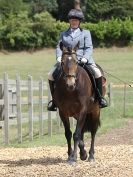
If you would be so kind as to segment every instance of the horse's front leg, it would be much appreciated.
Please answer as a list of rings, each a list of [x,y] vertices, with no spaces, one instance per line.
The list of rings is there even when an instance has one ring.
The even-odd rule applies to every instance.
[[[68,161],[73,152],[71,145],[71,143],[72,133],[70,129],[70,124],[68,116],[67,118],[61,115],[60,116],[62,121],[65,129],[65,136],[67,141],[68,147]]]
[[[76,130],[75,131],[73,135],[74,145],[74,150],[71,156],[70,157],[69,163],[70,161],[71,165],[72,163],[77,161],[77,150],[79,143],[81,139],[81,132],[84,124],[85,114],[82,113],[82,115],[81,113],[77,120]]]
[[[80,159],[82,160],[86,160],[87,158],[87,153],[85,149],[84,148],[84,132],[81,133],[81,138],[79,142],[80,154]]]

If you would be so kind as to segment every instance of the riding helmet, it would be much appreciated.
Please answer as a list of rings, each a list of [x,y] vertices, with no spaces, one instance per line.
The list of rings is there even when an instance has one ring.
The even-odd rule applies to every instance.
[[[82,11],[78,9],[71,9],[68,14],[68,19],[77,19],[81,21],[84,19],[84,15]]]

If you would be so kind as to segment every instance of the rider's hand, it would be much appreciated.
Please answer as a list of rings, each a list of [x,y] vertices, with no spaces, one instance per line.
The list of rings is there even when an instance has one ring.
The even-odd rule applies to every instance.
[[[86,63],[89,61],[85,58],[82,58],[81,61],[81,63],[85,64]]]
[[[58,56],[57,61],[61,63],[61,57],[59,57]]]

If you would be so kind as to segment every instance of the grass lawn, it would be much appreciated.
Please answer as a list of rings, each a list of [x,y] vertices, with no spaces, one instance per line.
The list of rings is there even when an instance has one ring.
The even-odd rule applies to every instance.
[[[52,67],[55,63],[55,49],[45,49],[43,50],[32,53],[22,52],[15,52],[4,54],[1,51],[0,56],[0,80],[3,76],[3,73],[6,72],[9,74],[9,78],[14,79],[18,73],[22,79],[26,80],[28,75],[32,75],[34,80],[39,80],[40,76],[47,80],[47,73]],[[133,84],[133,48],[113,48],[109,49],[94,49],[94,57],[96,62],[101,65],[104,70],[110,74],[107,74],[106,75],[108,84],[111,82],[119,84],[123,84],[122,82],[109,75],[113,75],[126,82],[129,84]],[[113,91],[114,99],[114,106],[106,108],[101,111],[101,119],[102,125],[97,134],[105,133],[107,130],[124,125],[126,120],[123,116],[123,89],[116,89]],[[12,141],[11,146],[20,147],[29,147],[47,145],[65,145],[66,141],[63,133],[64,131],[63,127],[58,134],[55,134],[50,138],[46,135],[39,139],[38,136],[38,123],[35,123],[34,126],[35,130],[34,131],[35,135],[33,140],[35,141],[29,142],[28,137],[28,129],[27,125],[23,125],[24,131],[23,143],[19,144],[15,143],[17,128],[12,126],[10,130],[10,136],[12,137]],[[133,101],[133,88],[128,88],[127,98],[128,102],[127,107],[127,117],[133,117],[132,105]],[[2,132],[0,129],[0,144],[2,147]],[[55,124],[55,129],[59,130],[58,129]]]
[[[35,80],[40,78],[38,77],[42,76],[46,81],[47,77],[47,74],[50,69],[55,63],[55,50],[53,49],[43,49],[45,50],[38,51],[31,54],[32,53],[22,52],[18,52],[8,53],[6,54],[0,53],[0,78],[3,77],[3,73],[6,72],[9,74],[10,78],[15,78],[16,74],[19,73],[22,79],[27,79],[27,75],[32,75]],[[116,76],[125,81],[129,83],[132,82],[133,74],[133,67],[132,63],[133,57],[133,48],[113,48],[109,49],[94,49],[94,53],[93,57],[97,63],[101,65],[105,71]],[[114,79],[108,75],[107,74],[107,78],[109,82],[111,81],[116,83],[120,83],[118,80]]]

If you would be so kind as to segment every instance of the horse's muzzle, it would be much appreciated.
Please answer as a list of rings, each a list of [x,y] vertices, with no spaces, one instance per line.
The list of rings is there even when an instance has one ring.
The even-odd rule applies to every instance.
[[[76,84],[70,85],[67,84],[67,90],[70,91],[74,91],[76,87]]]
[[[72,91],[74,91],[76,87],[76,76],[74,75],[65,75],[65,78],[64,76],[67,88],[67,90]]]

